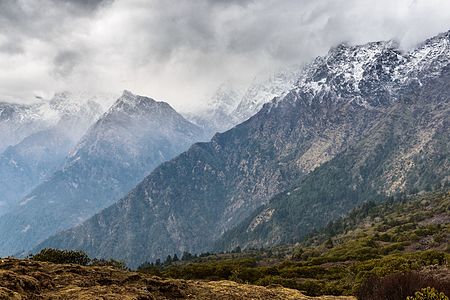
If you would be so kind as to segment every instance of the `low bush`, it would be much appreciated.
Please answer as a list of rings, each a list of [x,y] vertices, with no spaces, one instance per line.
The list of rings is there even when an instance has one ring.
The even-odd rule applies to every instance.
[[[450,282],[433,277],[425,273],[411,271],[409,272],[399,273],[388,275],[384,277],[380,277],[372,276],[366,279],[361,285],[356,293],[358,300],[377,300],[381,299],[388,300],[398,300],[407,299],[407,297],[413,297],[417,291],[429,287],[435,288],[443,293],[450,293]],[[434,299],[436,298],[416,298],[418,299]],[[411,299],[417,299],[415,298],[408,298]]]
[[[82,251],[72,250],[62,250],[49,248],[45,248],[38,253],[29,257],[32,259],[38,261],[42,261],[60,264],[70,264],[68,263],[83,265],[87,265],[90,263],[90,259],[86,253]]]
[[[33,260],[40,261],[49,262],[59,264],[76,264],[86,266],[107,266],[112,267],[116,269],[122,270],[126,270],[128,269],[124,262],[112,259],[107,260],[105,259],[91,259],[85,252],[78,250],[64,250],[48,248],[45,248],[38,253],[30,256],[28,258]]]
[[[440,292],[433,288],[429,287],[428,287],[416,292],[414,296],[409,296],[408,295],[407,300],[449,300],[449,299],[444,293]]]

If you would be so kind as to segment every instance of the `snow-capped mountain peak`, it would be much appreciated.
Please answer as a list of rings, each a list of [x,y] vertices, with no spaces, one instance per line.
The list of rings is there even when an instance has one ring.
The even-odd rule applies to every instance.
[[[255,78],[243,97],[233,114],[241,121],[242,121],[250,117],[259,111],[264,104],[276,97],[281,97],[284,95],[294,87],[300,75],[301,71],[300,67],[295,66],[290,68],[281,69],[261,78],[261,76]]]
[[[427,78],[437,76],[441,71],[443,66],[448,65],[450,61],[450,31],[448,31],[426,40],[425,42],[421,44],[415,49],[406,54],[408,61],[403,67],[401,71],[404,82],[408,78],[426,77]]]
[[[222,132],[229,129],[238,123],[233,114],[242,96],[241,91],[234,86],[230,81],[224,81],[216,90],[216,91],[205,100],[206,105],[205,109],[192,113],[185,113],[186,118],[205,130],[207,139],[209,139],[215,132]]]
[[[372,107],[389,100],[395,99],[396,90],[406,82],[420,82],[424,79],[437,76],[444,66],[450,64],[450,31],[430,39],[409,52],[402,52],[398,47],[398,43],[394,41],[385,41],[373,42],[361,45],[350,45],[342,44],[330,50],[326,56],[319,57],[304,68],[300,75],[296,86],[293,92],[297,94],[296,99],[304,99],[310,103],[327,99],[334,101],[345,99],[362,106]]]
[[[317,58],[309,65],[303,71],[297,84],[297,91],[311,98],[321,94],[330,92],[334,93],[339,97],[356,97],[361,96],[370,92],[375,88],[374,84],[384,81],[392,81],[397,67],[404,59],[396,48],[396,43],[392,41],[385,42],[375,42],[354,46],[343,44],[331,49],[326,56]]]
[[[63,121],[79,119],[94,121],[99,117],[103,110],[101,106],[96,102],[97,98],[73,94],[66,92],[55,94],[50,100],[39,100],[38,102],[30,104],[24,104],[1,102],[0,105],[0,153],[7,147],[18,143],[31,134],[53,127]]]
[[[220,85],[214,94],[209,101],[208,110],[213,111],[219,111],[223,112],[227,114],[231,114],[236,108],[240,99],[242,96],[242,92],[234,87],[230,81],[226,81]]]
[[[166,103],[161,101],[157,101],[151,98],[134,94],[126,89],[122,94],[110,108],[106,114],[122,113],[131,114],[145,114],[149,112],[155,112],[156,107],[161,108],[165,107],[169,108],[170,106]]]

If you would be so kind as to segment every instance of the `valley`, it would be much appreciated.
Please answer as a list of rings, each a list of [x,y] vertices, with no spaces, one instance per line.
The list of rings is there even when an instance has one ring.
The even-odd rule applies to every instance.
[[[222,1],[62,0],[0,0],[0,299],[162,299],[448,300],[450,296],[450,29],[450,2],[444,0],[358,1],[301,0]]]

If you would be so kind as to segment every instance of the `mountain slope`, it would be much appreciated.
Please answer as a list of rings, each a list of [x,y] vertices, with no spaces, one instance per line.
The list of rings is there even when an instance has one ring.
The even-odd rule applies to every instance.
[[[187,121],[167,104],[163,102],[158,102],[146,97],[136,96],[126,91],[112,107],[91,127],[73,152],[67,159],[63,167],[27,195],[21,202],[20,207],[10,213],[0,217],[0,236],[2,240],[0,255],[10,254],[29,249],[36,243],[61,230],[77,224],[118,199],[141,180],[155,167],[162,162],[171,158],[184,150],[195,141],[202,137],[202,130]]]
[[[408,96],[424,92],[421,86],[438,78],[449,62],[450,52],[439,52],[423,59],[428,63],[411,63],[416,53],[429,46],[429,42],[410,53],[403,54],[390,42],[380,42],[357,46],[342,45],[330,51],[326,57],[319,57],[303,71],[296,87],[285,96],[265,105],[255,116],[225,133],[215,135],[210,143],[198,143],[172,161],[162,164],[123,199],[77,227],[52,237],[40,246],[84,249],[93,256],[115,257],[126,261],[133,266],[145,260],[150,260],[181,251],[200,252],[211,248],[214,242],[225,232],[244,220],[256,209],[280,192],[298,186],[305,176],[333,158],[369,136],[369,132],[384,124],[379,120],[392,121],[401,107],[411,109],[415,115],[414,105],[409,108],[408,99],[415,100]],[[447,103],[445,81],[448,77],[441,77],[442,90],[434,92],[432,105],[424,107],[423,114],[434,116],[434,110]],[[443,45],[448,48],[448,34],[434,37],[435,45]],[[441,180],[442,173],[436,173],[424,163],[424,169],[434,176],[433,183]],[[440,65],[439,71],[430,77],[427,67]],[[430,128],[434,131],[448,128],[437,122],[438,128]],[[368,145],[374,148],[380,140],[376,139],[376,143]],[[345,208],[350,209],[352,203],[348,202]],[[319,198],[325,204],[328,198]],[[408,76],[412,71],[417,77]],[[362,184],[361,190],[369,188]],[[405,186],[398,189],[408,191]],[[433,127],[434,123],[424,123]]]
[[[311,150],[321,139],[325,140],[322,152],[315,154],[317,159],[314,163],[318,164],[327,159],[345,146],[347,141],[357,136],[356,132],[366,126],[368,120],[376,120],[382,110],[367,111],[350,105],[342,111],[343,115],[350,110],[360,110],[359,120],[352,119],[342,120],[331,119],[321,124],[322,118],[307,118],[318,113],[304,104],[294,106],[290,104],[278,105],[276,110],[272,110],[267,119],[269,106],[247,122],[236,127],[232,130],[215,136],[210,143],[195,144],[186,152],[159,167],[121,201],[92,218],[81,226],[67,233],[59,235],[43,245],[68,248],[81,248],[93,255],[118,257],[134,265],[146,258],[154,258],[182,250],[197,252],[211,247],[213,240],[209,237],[216,237],[244,218],[253,210],[309,171],[314,165],[310,165]],[[302,114],[304,118],[298,119],[295,114]],[[336,147],[331,148],[332,141],[336,141]],[[328,129],[335,126],[337,130]]]
[[[350,249],[352,241],[369,238],[378,241],[384,253],[398,250],[408,252],[431,249],[435,250],[446,251],[450,241],[450,213],[449,209],[450,201],[450,193],[446,187],[447,192],[442,191],[423,193],[405,198],[395,199],[391,198],[387,201],[377,204],[373,202],[367,202],[351,211],[349,214],[330,223],[325,227],[312,235],[302,243],[301,247],[312,247],[322,252],[330,252],[325,245],[331,239],[335,247]],[[395,244],[400,242],[405,246],[395,249]]]
[[[380,281],[380,277],[395,276],[402,281],[395,281],[395,290],[400,290],[399,283],[407,283],[407,288],[401,292],[408,295],[391,299],[404,299],[418,290],[429,285],[449,295],[450,289],[450,271],[447,262],[450,257],[450,192],[442,190],[399,198],[393,197],[381,203],[367,202],[317,232],[313,233],[304,242],[267,248],[259,248],[235,249],[231,252],[205,253],[199,256],[184,254],[180,260],[171,262],[163,259],[164,264],[145,263],[139,267],[139,271],[168,278],[230,280],[267,286],[276,284],[300,290],[309,295],[351,295],[370,294]],[[381,295],[373,296],[362,299],[387,299]],[[386,286],[381,285],[381,290],[390,293]]]
[[[284,243],[293,243],[301,240],[306,234],[325,225],[330,221],[342,215],[363,201],[380,199],[399,193],[409,193],[449,185],[450,167],[450,72],[447,68],[439,79],[423,86],[418,93],[407,94],[404,99],[400,100],[365,133],[362,139],[314,171],[296,187],[274,197],[267,206],[262,207],[243,223],[226,234],[217,245],[218,249],[232,249],[238,245],[242,247],[258,247]]]
[[[101,110],[99,105],[92,101],[78,102],[69,95],[63,94],[57,94],[53,99],[49,101],[50,111],[45,114],[54,114],[58,120],[54,125],[48,124],[47,128],[36,132],[26,137],[16,145],[10,146],[0,156],[0,204],[0,215],[9,210],[14,206],[20,204],[16,202],[26,195],[30,190],[49,176],[60,167],[69,153],[89,127],[99,117]],[[45,121],[45,115],[41,116]]]

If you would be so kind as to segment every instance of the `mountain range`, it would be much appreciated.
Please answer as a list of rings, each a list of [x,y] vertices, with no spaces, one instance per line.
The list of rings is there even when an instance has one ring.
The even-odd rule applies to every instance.
[[[175,158],[160,165],[124,197],[117,202],[76,227],[57,234],[40,244],[35,250],[47,247],[81,249],[96,257],[114,257],[134,266],[145,260],[152,260],[172,253],[205,251],[214,247],[225,249],[238,245],[243,246],[270,245],[299,240],[310,232],[343,215],[367,199],[375,200],[400,193],[414,193],[422,190],[449,185],[449,134],[450,31],[427,40],[410,52],[403,52],[391,41],[352,46],[343,44],[331,49],[327,55],[316,59],[302,70],[293,88],[283,96],[263,105],[256,115],[227,131],[216,135],[208,143],[197,143]]]
[[[8,146],[15,145],[27,136],[31,135],[33,133],[46,128],[55,122],[43,117],[43,112],[48,108],[48,104],[39,104],[31,105],[11,103],[4,102],[0,102],[0,152],[3,152]]]
[[[125,194],[162,162],[170,159],[185,150],[194,142],[203,138],[203,130],[186,120],[165,102],[160,102],[125,91],[112,107],[99,118],[88,130],[58,169],[21,199],[18,206],[8,213],[0,217],[0,237],[2,241],[0,248],[1,255],[20,253],[53,234],[79,223],[111,204]]]
[[[44,180],[60,167],[66,157],[92,123],[98,119],[102,110],[99,104],[90,98],[81,100],[68,93],[59,93],[47,102],[42,102],[33,105],[3,104],[4,110],[2,114],[2,125],[8,124],[10,130],[2,132],[15,140],[2,140],[11,143],[0,155],[0,215],[5,213],[13,207],[18,205],[17,200],[26,195],[31,189]],[[17,138],[24,138],[17,142]],[[5,114],[7,110],[11,112]]]

